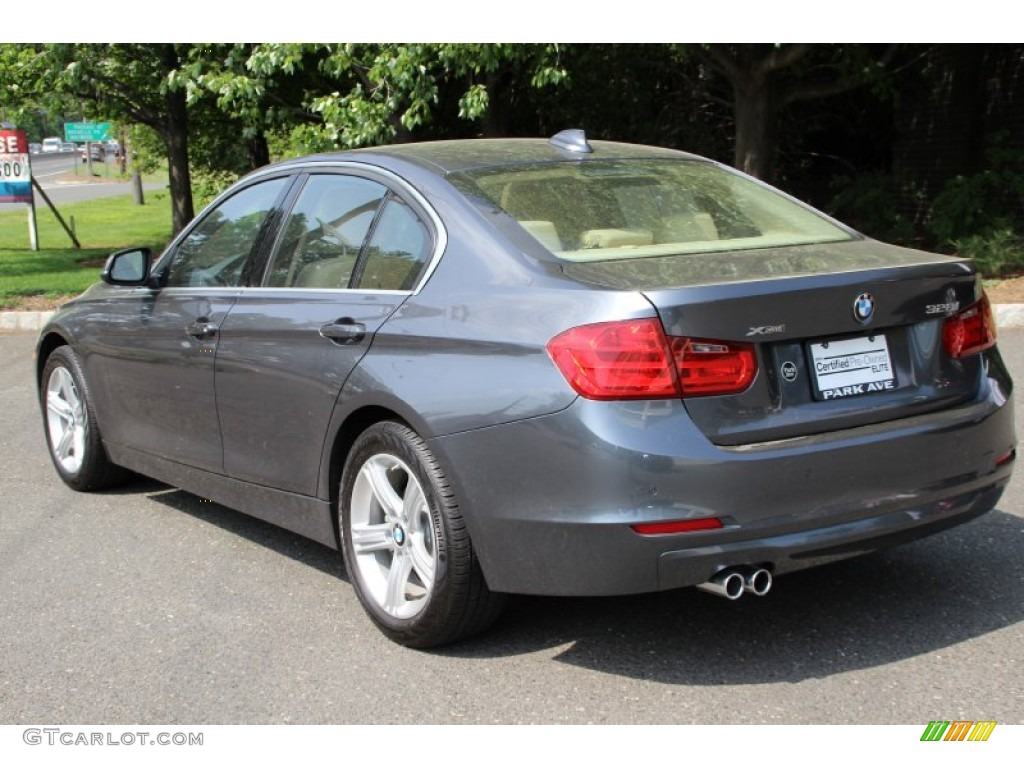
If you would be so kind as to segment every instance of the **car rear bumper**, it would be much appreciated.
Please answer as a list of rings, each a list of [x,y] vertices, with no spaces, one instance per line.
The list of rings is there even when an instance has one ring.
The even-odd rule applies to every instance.
[[[580,400],[557,414],[434,439],[433,447],[449,471],[490,588],[502,592],[555,595],[607,595],[639,593],[700,584],[725,567],[763,564],[777,575],[916,539],[971,519],[995,507],[1011,475],[1015,442],[1013,409],[1007,391],[993,382],[983,399],[944,411],[881,424],[765,444],[732,448],[714,446],[693,426],[681,402],[607,403]],[[722,529],[646,537],[632,531],[632,524],[717,516],[725,524]]]

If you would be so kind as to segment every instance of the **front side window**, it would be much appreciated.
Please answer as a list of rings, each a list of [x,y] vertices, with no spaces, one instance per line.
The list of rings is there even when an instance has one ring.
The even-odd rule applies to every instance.
[[[583,262],[774,247],[849,240],[854,236],[813,210],[739,174],[707,162],[651,160],[589,160],[584,162],[551,163],[475,170],[451,175],[452,182],[481,205],[500,208],[554,255],[567,260]]]
[[[268,272],[265,284],[272,287],[324,288],[347,288],[358,257],[387,190],[385,186],[361,177],[338,175],[314,175],[307,180],[283,229],[276,254]]]
[[[244,266],[251,253],[266,220],[290,179],[278,178],[247,187],[224,201],[207,213],[196,227],[178,245],[171,261],[165,285],[169,287],[234,287],[240,284]]]

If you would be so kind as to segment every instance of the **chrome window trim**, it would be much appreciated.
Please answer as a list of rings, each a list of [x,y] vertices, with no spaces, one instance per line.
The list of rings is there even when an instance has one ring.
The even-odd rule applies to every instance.
[[[340,292],[351,295],[358,294],[375,294],[408,296],[412,294],[411,290],[343,288],[279,286],[253,286],[243,288],[247,295],[259,295],[297,292],[312,293],[336,293]]]
[[[205,296],[209,295],[224,296],[238,296],[245,288],[241,286],[197,286],[193,287],[189,286],[174,286],[172,287],[160,288],[156,292],[173,296],[182,295],[198,295]],[[146,289],[152,291],[155,289]]]
[[[226,296],[261,295],[297,292],[312,293],[334,293],[343,292],[349,294],[374,294],[404,296],[410,295],[412,291],[391,289],[360,289],[338,288],[262,286],[247,287],[243,286],[223,287],[199,286],[194,287],[184,286],[177,286],[160,289],[159,292],[174,296],[179,295],[211,295]],[[152,292],[154,289],[143,286],[131,286],[135,291]]]

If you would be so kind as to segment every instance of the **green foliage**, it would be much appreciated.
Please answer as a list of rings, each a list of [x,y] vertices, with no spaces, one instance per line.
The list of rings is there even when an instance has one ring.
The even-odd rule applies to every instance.
[[[953,243],[957,254],[972,259],[984,277],[995,278],[1024,273],[1024,238],[1009,229],[995,229],[983,234],[970,235]]]
[[[930,46],[885,44],[608,44],[244,43],[120,44],[60,43],[0,45],[0,96],[7,115],[34,138],[60,134],[64,117],[113,120],[126,129],[136,168],[148,173],[173,162],[175,226],[182,226],[192,208],[187,175],[201,206],[234,178],[271,160],[307,153],[399,141],[477,136],[549,135],[565,127],[583,127],[592,137],[676,147],[724,161],[736,157],[737,105],[755,94],[770,94],[762,113],[749,109],[746,140],[767,175],[817,202],[827,195],[824,181],[840,167],[845,176],[833,184],[832,212],[864,232],[885,240],[908,243],[928,239],[920,229],[930,202],[908,181],[858,170],[892,165],[892,105],[916,83],[905,76],[928,66]],[[1024,158],[993,143],[986,172],[950,181],[935,201],[928,232],[944,249],[975,235],[1024,230]],[[186,126],[188,162],[182,162]]]
[[[150,174],[155,172],[166,164],[166,147],[160,136],[151,127],[136,124],[131,126],[127,131],[127,144],[130,149],[133,168],[144,174]]]
[[[239,178],[239,174],[225,170],[214,170],[203,168],[193,172],[192,177],[193,193],[197,212],[205,207],[218,195]]]
[[[1024,231],[1024,152],[1007,150],[999,146],[1000,142],[998,138],[992,140],[995,145],[987,154],[989,168],[979,173],[968,176],[958,176],[948,181],[933,202],[930,229],[940,242],[947,243],[1008,230]]]
[[[868,236],[887,242],[900,243],[910,243],[915,236],[913,223],[904,212],[904,208],[898,201],[907,197],[920,198],[920,192],[913,183],[877,171],[851,176],[838,176],[829,184],[836,193],[827,208],[829,213]]]
[[[1002,146],[1006,136],[990,136],[990,148],[986,155],[989,167],[980,173],[956,177],[947,182],[932,204],[929,227],[940,243],[952,245],[958,254],[971,258],[985,277],[995,278],[1024,272],[1024,188],[1024,152],[1006,149]]]
[[[270,43],[231,46],[228,55],[216,62],[209,58],[197,59],[190,70],[193,81],[190,99],[203,88],[214,95],[221,110],[245,123],[250,129],[279,134],[282,129],[291,135],[285,144],[292,151],[313,151],[386,143],[432,123],[437,118],[441,91],[457,82],[462,92],[458,100],[458,117],[475,121],[485,114],[492,100],[487,81],[495,74],[510,68],[527,72],[532,88],[543,89],[563,83],[568,74],[560,64],[558,45],[493,44],[325,44]],[[195,46],[192,55],[197,56],[209,46]]]

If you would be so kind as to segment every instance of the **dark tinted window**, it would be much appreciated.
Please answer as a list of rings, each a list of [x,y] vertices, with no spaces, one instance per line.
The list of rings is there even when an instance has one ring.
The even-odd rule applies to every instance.
[[[242,271],[263,226],[276,201],[290,180],[285,177],[253,185],[237,193],[204,215],[203,219],[177,247],[171,263],[166,285],[170,287],[236,286],[240,283]]]

